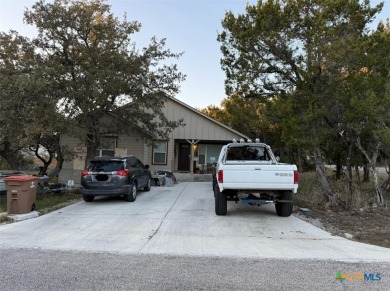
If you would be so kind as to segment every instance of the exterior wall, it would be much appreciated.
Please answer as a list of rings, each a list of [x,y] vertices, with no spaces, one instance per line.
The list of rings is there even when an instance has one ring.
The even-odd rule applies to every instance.
[[[125,148],[127,151],[127,155],[133,155],[137,156],[140,160],[142,160],[144,156],[144,144],[143,139],[136,136],[132,136],[122,135],[118,137],[118,142],[117,147],[120,148]]]

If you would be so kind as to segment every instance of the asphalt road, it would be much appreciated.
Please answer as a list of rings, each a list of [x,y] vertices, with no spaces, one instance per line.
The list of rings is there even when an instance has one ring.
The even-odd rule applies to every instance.
[[[146,255],[99,252],[54,251],[35,249],[0,249],[0,290],[120,290],[389,290],[390,286],[389,276],[390,272],[390,264],[338,262],[323,260],[293,260],[209,257]],[[336,280],[337,272],[351,273],[380,272],[382,276],[381,281],[370,282],[354,281],[342,283]]]
[[[332,235],[295,217],[281,218],[276,215],[273,205],[259,207],[230,203],[227,216],[215,216],[214,211],[214,201],[210,183],[180,183],[172,187],[153,187],[150,192],[140,193],[135,203],[129,203],[119,199],[99,199],[92,203],[81,202],[36,218],[0,226],[0,290],[221,290],[339,290],[390,290],[390,249],[358,243]],[[342,283],[335,280],[337,272],[348,274],[381,274],[381,281],[353,281]]]

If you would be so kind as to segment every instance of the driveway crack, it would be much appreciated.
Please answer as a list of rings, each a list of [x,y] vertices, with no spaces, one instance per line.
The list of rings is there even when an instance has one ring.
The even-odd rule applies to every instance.
[[[137,253],[141,253],[146,246],[153,238],[158,232],[165,220],[168,215],[171,211],[186,188],[187,188],[188,184],[185,185],[185,186],[180,192],[176,198],[174,202],[170,208],[168,210],[162,219],[156,230],[153,233],[147,240],[139,250]]]

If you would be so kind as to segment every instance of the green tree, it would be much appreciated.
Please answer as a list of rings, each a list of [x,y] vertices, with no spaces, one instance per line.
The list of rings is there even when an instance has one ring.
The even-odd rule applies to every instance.
[[[323,143],[334,134],[334,129],[327,124],[327,116],[337,114],[337,111],[330,111],[328,105],[333,103],[342,71],[338,70],[342,64],[347,70],[348,64],[341,60],[342,63],[335,63],[333,56],[342,48],[341,43],[350,40],[359,41],[367,32],[367,26],[382,8],[383,3],[371,9],[369,1],[317,0],[308,1],[304,0],[288,1],[268,0],[270,1],[260,1],[255,5],[247,5],[246,14],[235,16],[231,12],[227,12],[222,23],[224,30],[218,37],[223,55],[222,66],[226,74],[226,92],[230,97],[238,93],[248,97],[257,97],[263,100],[273,99],[279,111],[282,137],[286,143],[311,149],[315,160],[317,176],[322,188],[326,202],[334,206],[342,202],[331,188],[325,173],[325,158],[322,147]],[[353,52],[345,46],[349,54]]]
[[[334,91],[334,98],[327,103],[328,112],[337,112],[338,114],[326,114],[327,121],[331,128],[340,136],[347,146],[348,150],[347,159],[347,187],[349,195],[349,203],[353,205],[352,184],[351,164],[352,158],[352,149],[357,148],[363,156],[374,179],[377,203],[384,206],[383,194],[378,179],[376,166],[378,158],[382,149],[389,145],[390,129],[389,131],[390,113],[389,82],[390,62],[390,37],[389,23],[380,23],[377,29],[370,34],[357,37],[345,38],[337,44],[339,49],[334,51],[333,55],[329,53],[328,60],[333,60],[333,67],[338,70],[337,90]]]
[[[231,125],[229,121],[229,117],[227,113],[225,108],[222,106],[223,100],[221,103],[221,107],[210,105],[205,108],[198,109],[202,112],[202,113],[224,124],[228,126],[232,126]]]
[[[221,102],[221,107],[211,106],[206,107],[205,109],[201,109],[201,113],[202,112],[213,118],[238,131],[244,134],[253,139],[255,138],[259,138],[262,133],[262,116],[261,112],[264,105],[259,102],[260,101],[254,99],[248,100],[239,96],[232,96],[231,98],[225,99]]]
[[[210,105],[207,107],[200,110],[203,113],[240,132],[251,138],[253,140],[259,138],[261,142],[267,143],[273,146],[275,152],[279,155],[283,155],[283,160],[288,161],[293,161],[298,160],[291,153],[286,146],[281,140],[278,126],[269,115],[268,104],[256,98],[245,98],[239,95],[235,95],[221,101],[220,107]]]
[[[24,147],[20,141],[23,136],[20,119],[20,112],[27,110],[24,106],[23,98],[26,98],[25,93],[28,86],[26,81],[28,81],[27,75],[29,71],[29,65],[27,65],[25,59],[29,59],[33,51],[27,39],[20,36],[15,32],[11,32],[10,34],[0,33],[0,75],[1,73],[0,83],[0,156],[5,159],[12,169],[19,169],[21,160],[19,156],[20,150]],[[16,95],[21,99],[17,100],[13,98]],[[23,56],[20,51],[24,52]],[[22,98],[19,97],[23,94]]]
[[[1,125],[0,132],[1,147],[0,154],[9,164],[12,169],[19,169],[21,160],[21,150],[27,147],[33,136],[40,130],[39,122],[43,119],[41,115],[44,111],[45,104],[41,94],[41,90],[44,86],[40,79],[41,79],[37,64],[39,61],[36,57],[33,46],[29,39],[23,37],[13,30],[9,34],[0,32],[0,84],[1,88],[0,93],[0,121]]]
[[[122,22],[110,12],[110,7],[102,0],[56,0],[49,4],[42,0],[25,12],[25,21],[38,29],[38,35],[34,42],[43,61],[45,69],[45,79],[49,84],[51,98],[57,101],[58,111],[76,123],[72,135],[84,141],[87,147],[87,164],[101,145],[101,137],[107,134],[133,134],[135,130],[146,139],[166,137],[171,130],[180,125],[180,121],[169,121],[161,111],[167,97],[172,97],[178,92],[179,84],[185,77],[177,70],[176,65],[169,65],[167,60],[179,58],[181,54],[172,53],[169,49],[165,49],[165,40],[152,39],[148,46],[139,51],[131,40],[131,35],[139,31],[141,26],[138,22],[128,22],[125,16]],[[103,118],[109,112],[114,112],[117,118],[108,121]]]
[[[0,131],[0,155],[7,161],[11,168],[15,170],[20,168],[23,155],[21,151],[33,145],[37,148],[42,148],[42,141],[50,139],[57,142],[51,145],[55,150],[57,156],[58,168],[62,167],[61,150],[59,146],[59,133],[64,132],[68,124],[64,116],[57,112],[57,103],[55,99],[51,97],[49,84],[44,75],[45,68],[41,58],[35,51],[35,46],[29,39],[21,36],[16,31],[11,31],[8,33],[0,33],[0,108],[1,112],[0,117],[1,126]],[[40,156],[40,151],[37,150],[35,155]],[[55,176],[58,172],[54,172],[51,176]]]

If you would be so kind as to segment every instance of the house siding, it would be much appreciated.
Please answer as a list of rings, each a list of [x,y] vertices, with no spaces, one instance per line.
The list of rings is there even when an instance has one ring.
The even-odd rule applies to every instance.
[[[208,140],[229,141],[235,138],[240,138],[245,136],[241,134],[225,127],[215,121],[207,117],[195,109],[191,109],[174,100],[169,99],[166,103],[163,112],[171,120],[175,120],[184,119],[183,123],[187,126],[176,128],[171,135],[171,139],[183,139]]]

